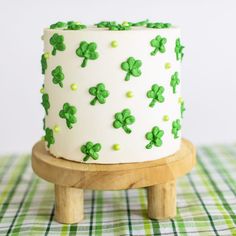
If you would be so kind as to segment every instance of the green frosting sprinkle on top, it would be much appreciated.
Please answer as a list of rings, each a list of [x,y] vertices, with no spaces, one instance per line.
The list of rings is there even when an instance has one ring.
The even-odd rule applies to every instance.
[[[105,89],[105,85],[103,83],[99,83],[99,84],[96,85],[98,86],[92,87],[89,89],[89,93],[94,96],[96,97],[90,102],[91,105],[95,105],[97,101],[101,104],[104,104],[106,101],[106,99],[109,95],[109,91]]]
[[[113,123],[113,127],[117,129],[119,128],[123,128],[124,131],[128,134],[129,134],[133,131],[127,126],[133,124],[135,122],[135,118],[131,113],[130,109],[127,109],[127,108],[122,111],[115,114],[115,121]]]
[[[46,114],[47,115],[48,115],[48,111],[50,107],[49,96],[47,93],[44,93],[42,96],[42,102],[41,103],[45,110]]]
[[[159,128],[158,126],[154,126],[151,131],[146,133],[146,136],[145,136],[148,141],[151,141],[146,145],[146,149],[150,149],[154,146],[159,147],[162,145],[162,141],[161,137],[162,138],[164,134],[164,131],[160,129]]]
[[[60,110],[59,115],[61,118],[66,120],[67,127],[70,129],[74,126],[71,125],[74,124],[77,122],[77,119],[75,115],[77,111],[76,107],[71,105],[68,103],[64,103],[62,110]]]
[[[72,21],[64,22],[58,21],[60,22],[58,22],[54,24],[50,25],[50,29],[56,29],[71,30],[79,30],[87,28],[86,25],[81,24],[77,22]]]
[[[127,22],[123,22],[122,24],[119,24],[114,21],[102,21],[96,24],[95,25],[99,28],[107,28],[112,31],[116,31],[129,30],[131,29],[131,23]]]
[[[64,30],[79,30],[87,28],[86,25],[81,24],[77,22],[72,21],[68,21],[70,22],[67,22],[67,28]]]
[[[60,51],[64,51],[66,47],[64,43],[64,36],[62,35],[60,35],[56,33],[50,38],[50,44],[53,46],[52,55],[54,55],[55,57],[57,50]]]
[[[45,74],[45,72],[47,68],[47,57],[46,59],[45,54],[42,54],[41,59],[41,64],[42,74]]]
[[[84,58],[82,63],[81,66],[82,68],[86,67],[88,59],[89,60],[96,60],[99,56],[98,52],[96,52],[97,46],[98,45],[94,42],[89,43],[85,41],[82,41],[79,46],[80,47],[76,49],[76,54],[79,58],[80,57]]]
[[[146,20],[133,23],[131,22],[128,23],[132,26],[146,26],[148,24],[149,20],[147,18]]]
[[[135,77],[139,77],[142,73],[140,69],[140,68],[142,65],[142,61],[140,60],[136,60],[135,58],[131,57],[129,57],[126,61],[122,62],[121,66],[122,70],[126,71],[127,73],[125,78],[125,82],[126,81],[130,80],[130,77],[131,75]]]
[[[164,89],[165,88],[156,84],[154,84],[153,86],[152,84],[151,91],[150,89],[147,93],[147,97],[150,98],[152,98],[152,100],[150,104],[148,105],[151,107],[155,107],[153,106],[157,103],[155,102],[163,103],[165,99],[163,96]]]
[[[102,21],[96,24],[95,25],[99,28],[108,28],[112,25],[116,25],[116,22],[114,21]]]
[[[81,150],[81,152],[85,154],[85,158],[84,156],[83,161],[87,161],[90,157],[94,160],[97,160],[99,157],[98,153],[101,149],[102,147],[100,143],[93,144],[90,140],[89,142],[88,142],[84,145],[82,145]]]
[[[152,22],[146,24],[147,29],[148,28],[153,28],[157,29],[170,28],[172,25],[169,23],[159,23],[161,22],[151,23]]]
[[[165,46],[165,45],[167,41],[168,40],[164,37],[162,37],[159,35],[157,36],[153,39],[150,41],[150,45],[155,48],[154,51],[153,51],[150,53],[152,56],[157,55],[155,54],[159,51],[160,53],[164,53],[166,51]]]
[[[175,72],[171,77],[170,86],[172,87],[173,91],[173,93],[176,93],[176,88],[178,84],[179,86],[180,81],[179,77],[178,72]]]
[[[59,21],[55,23],[51,25],[50,24],[50,29],[58,29],[66,27],[68,25],[64,22]]]
[[[181,60],[182,61],[184,55],[183,50],[185,47],[182,45],[181,44],[179,37],[178,39],[176,39],[175,51],[176,55],[176,60]]]
[[[173,134],[175,139],[179,138],[178,133],[181,129],[181,127],[180,120],[178,119],[172,122],[172,134]]]
[[[62,82],[64,79],[64,74],[62,70],[62,67],[61,66],[57,66],[53,71],[52,69],[51,75],[53,76],[53,80],[52,80],[54,84],[58,84],[61,88],[63,87],[63,83]]]
[[[47,147],[50,148],[51,145],[55,143],[55,140],[53,134],[53,130],[49,128],[46,128],[45,130],[45,134],[44,139],[47,143]]]

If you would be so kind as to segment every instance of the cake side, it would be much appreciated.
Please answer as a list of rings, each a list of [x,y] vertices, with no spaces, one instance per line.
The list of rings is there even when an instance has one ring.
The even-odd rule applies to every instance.
[[[180,93],[181,76],[180,71],[181,60],[176,53],[176,48],[180,34],[179,28],[175,27],[160,29],[147,28],[142,26],[126,31],[113,31],[91,27],[80,30],[45,29],[43,37],[44,43],[44,54],[42,60],[45,76],[42,102],[46,112],[45,119],[45,142],[48,149],[54,156],[76,161],[83,161],[87,163],[122,163],[139,162],[155,160],[173,154],[179,149],[181,140],[181,114],[184,108]]]

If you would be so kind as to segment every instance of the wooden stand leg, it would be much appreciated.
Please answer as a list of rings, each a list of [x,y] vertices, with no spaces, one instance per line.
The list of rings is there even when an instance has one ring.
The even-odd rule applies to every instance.
[[[148,187],[148,214],[149,218],[154,219],[164,219],[171,218],[175,217],[176,213],[176,181],[172,181],[170,182],[156,185]]]
[[[84,201],[83,196],[83,190],[75,188],[67,187],[66,187],[55,185],[55,216],[57,221],[61,223],[67,224],[76,223],[80,222],[83,218],[83,204]]]

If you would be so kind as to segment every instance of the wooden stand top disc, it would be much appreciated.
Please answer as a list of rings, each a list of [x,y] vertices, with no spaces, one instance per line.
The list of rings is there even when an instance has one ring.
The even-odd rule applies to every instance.
[[[196,162],[196,153],[195,148],[191,142],[185,139],[182,139],[181,149],[173,155],[157,160],[138,163],[118,164],[89,164],[76,162],[54,157],[45,149],[43,140],[35,144],[32,151],[32,168],[37,175],[42,178],[57,185],[68,187],[72,187],[84,189],[105,190],[117,190],[135,188],[145,187],[168,182],[176,179],[176,178],[184,175],[192,169]]]

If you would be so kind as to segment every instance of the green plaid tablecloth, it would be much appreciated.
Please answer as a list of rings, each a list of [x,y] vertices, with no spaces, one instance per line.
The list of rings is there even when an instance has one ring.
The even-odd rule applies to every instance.
[[[54,220],[54,196],[53,185],[40,179],[32,172],[30,160],[30,156],[26,155],[16,155],[1,157],[0,160],[0,235],[82,235],[135,235],[139,236],[146,235],[201,235],[205,236],[212,235],[236,235],[236,146],[232,145],[216,145],[218,146],[198,147],[198,164],[190,174],[179,179],[177,183],[177,196],[178,214],[175,220],[166,220],[162,221],[150,220],[147,217],[147,206],[146,193],[145,189],[130,190],[124,191],[85,191],[85,220],[79,224],[65,225],[58,224]]]

